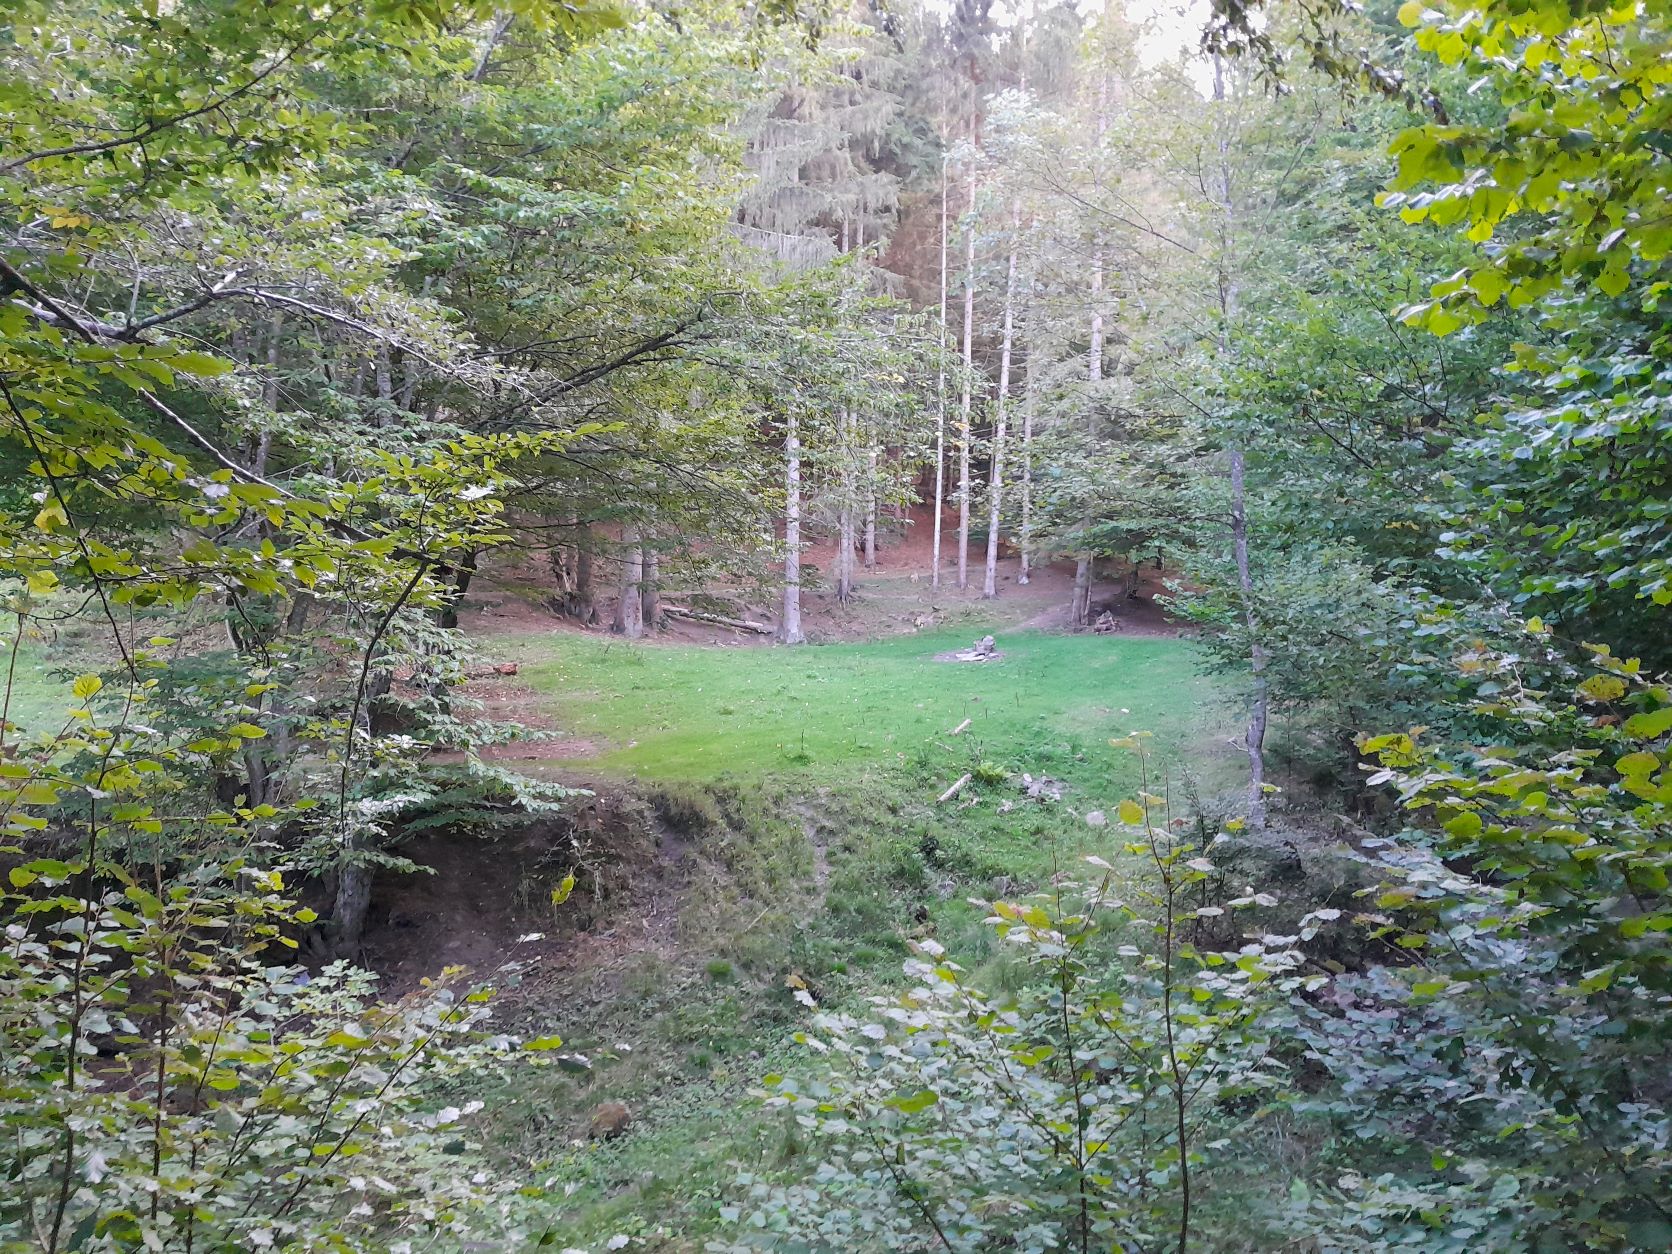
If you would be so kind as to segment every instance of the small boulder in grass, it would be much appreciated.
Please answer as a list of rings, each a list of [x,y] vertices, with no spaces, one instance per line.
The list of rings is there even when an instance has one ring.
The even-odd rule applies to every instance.
[[[1107,825],[1107,819],[1105,813],[1100,810],[1095,810],[1088,812],[1085,816],[1085,820],[1088,825],[1094,827],[1102,827]]]
[[[1023,790],[1029,798],[1044,801],[1060,801],[1062,797],[1063,783],[1046,776],[1035,777],[1025,772],[1022,777]]]

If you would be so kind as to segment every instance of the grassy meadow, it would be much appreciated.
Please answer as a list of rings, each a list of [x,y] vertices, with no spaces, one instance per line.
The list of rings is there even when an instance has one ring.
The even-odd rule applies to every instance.
[[[1019,633],[998,637],[1003,660],[980,664],[941,662],[936,656],[970,645],[970,631],[963,628],[899,636],[879,641],[786,648],[729,648],[633,644],[574,634],[515,637],[496,642],[496,651],[521,661],[521,681],[541,694],[543,709],[565,736],[581,737],[597,747],[587,765],[638,778],[694,780],[791,774],[817,783],[931,761],[965,719],[971,720],[959,739],[999,767],[1036,773],[1075,755],[1107,762],[1106,741],[1136,729],[1152,732],[1162,757],[1197,758],[1227,723],[1224,696],[1197,670],[1193,644],[1180,638]]]
[[[934,936],[987,987],[1002,988],[1019,972],[971,899],[1025,894],[1092,852],[1121,861],[1122,829],[1087,819],[1139,789],[1139,763],[1109,741],[1149,731],[1149,788],[1175,796],[1182,810],[1234,790],[1241,759],[1226,743],[1240,721],[1235,701],[1199,671],[1194,646],[1185,638],[999,633],[1002,660],[978,665],[935,660],[979,633],[967,625],[867,642],[787,648],[633,644],[572,632],[495,636],[492,656],[519,662],[517,682],[535,694],[528,708],[553,727],[550,761],[521,764],[636,790],[701,854],[695,883],[684,889],[677,953],[644,952],[575,983],[551,1022],[598,1061],[592,1077],[509,1094],[494,1123],[503,1153],[539,1164],[574,1190],[571,1237],[582,1244],[628,1233],[656,1250],[698,1251],[739,1171],[804,1152],[791,1126],[737,1115],[762,1074],[805,1064],[793,1037],[806,1020],[791,991],[805,985],[827,1006],[851,1005],[895,986],[910,937]],[[620,1141],[568,1144],[576,1115],[598,1100],[622,1100],[642,1116]],[[1060,781],[1061,801],[1029,800],[1022,773]],[[948,803],[936,799],[966,772],[971,781]]]

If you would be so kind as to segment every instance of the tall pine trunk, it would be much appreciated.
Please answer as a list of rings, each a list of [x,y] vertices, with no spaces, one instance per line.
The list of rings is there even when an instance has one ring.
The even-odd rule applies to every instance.
[[[785,551],[781,617],[777,637],[784,644],[804,643],[801,619],[801,453],[797,413],[792,409],[786,419],[785,448]]]
[[[1090,278],[1091,325],[1088,358],[1088,437],[1093,436],[1094,408],[1102,375],[1104,344],[1104,323],[1102,305],[1104,270],[1104,238],[1100,228],[1094,228]],[[1071,624],[1084,627],[1090,623],[1092,598],[1095,576],[1095,553],[1083,548],[1077,556],[1071,607]],[[1094,164],[1094,198],[1100,195],[1102,187],[1102,149],[1107,127],[1107,103],[1108,77],[1105,63],[1100,72],[1095,130],[1097,139],[1097,151]],[[1088,509],[1081,519],[1082,533],[1089,532],[1092,520]]]
[[[863,533],[863,545],[864,565],[867,570],[874,570],[877,562],[877,526],[878,514],[877,481],[880,454],[873,437],[869,437],[867,471]]]
[[[973,355],[972,346],[975,288],[975,239],[977,196],[977,181],[972,158],[969,180],[969,197],[967,214],[962,354],[963,372],[959,429],[959,460],[957,586],[963,590],[967,585],[971,491],[971,472]]]
[[[854,513],[855,508],[854,441],[854,424],[852,412],[844,406],[838,414],[838,447],[841,464],[839,492],[837,540],[834,558],[835,594],[839,604],[848,605],[853,595],[855,534]]]
[[[1021,449],[1020,525],[1020,552],[1018,583],[1024,585],[1031,583],[1033,549],[1032,536],[1032,449],[1034,414],[1034,368],[1032,346],[1024,336],[1024,385],[1022,438]]]
[[[1006,419],[1012,355],[1018,240],[1020,228],[1020,204],[1013,200],[1010,244],[1008,252],[1006,285],[1002,321],[1000,367],[989,484],[989,520],[983,590],[983,596],[990,599],[997,596],[996,577],[1003,492],[1003,461],[1007,431]]]
[[[940,584],[945,482],[946,355],[948,323],[947,245],[948,229],[948,192],[947,159],[943,150],[941,181],[939,336],[937,400],[935,426],[935,460],[932,528],[931,587],[938,588]]]

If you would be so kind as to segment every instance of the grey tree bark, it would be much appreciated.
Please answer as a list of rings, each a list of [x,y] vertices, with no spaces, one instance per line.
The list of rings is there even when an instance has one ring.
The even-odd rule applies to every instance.
[[[644,548],[643,552],[641,598],[642,624],[646,630],[655,631],[660,628],[662,620],[659,585],[659,574],[660,558],[654,548]]]
[[[792,409],[786,419],[785,448],[785,489],[786,499],[784,572],[781,614],[777,638],[784,644],[799,644],[804,642],[801,620],[801,453],[797,413]]]
[[[961,413],[958,432],[959,458],[957,584],[959,589],[967,588],[971,493],[972,394],[973,367],[972,343],[975,289],[975,241],[977,198],[977,180],[973,164],[969,177],[969,194],[967,219],[962,347],[963,375],[961,393]]]
[[[1031,348],[1024,339],[1023,422],[1022,426],[1020,508],[1020,551],[1018,582],[1023,585],[1031,583],[1033,551],[1032,542],[1032,467],[1031,462],[1034,414],[1034,372]]]
[[[996,576],[1004,483],[1003,462],[1007,432],[1006,421],[1012,357],[1018,245],[1020,229],[1020,204],[1013,200],[1010,244],[1008,253],[1006,286],[1002,322],[1000,367],[989,483],[989,520],[983,590],[983,597],[997,597]]]
[[[940,587],[945,481],[946,355],[948,324],[947,244],[948,232],[948,193],[947,160],[943,152],[941,176],[939,337],[937,400],[935,428],[935,460],[932,528],[931,587]]]
[[[1097,386],[1102,380],[1104,345],[1104,324],[1102,304],[1104,272],[1104,238],[1100,227],[1094,233],[1090,272],[1091,325],[1088,358],[1088,398],[1095,402]],[[1085,627],[1091,620],[1092,593],[1095,580],[1095,553],[1084,549],[1077,555],[1070,616],[1071,624]],[[1094,198],[1102,189],[1102,147],[1107,128],[1108,76],[1106,66],[1100,74],[1095,128],[1097,140],[1097,154],[1094,166]],[[1082,527],[1089,529],[1091,520],[1089,514],[1082,518]],[[1088,435],[1092,424],[1091,410],[1088,405]]]
[[[1240,441],[1234,437],[1227,446],[1227,457],[1234,561],[1248,643],[1252,687],[1249,720],[1243,741],[1249,765],[1247,821],[1251,830],[1261,830],[1267,825],[1263,750],[1269,715],[1269,690],[1265,673],[1267,661],[1251,572],[1246,481],[1246,455]],[[1238,311],[1239,295],[1233,255],[1237,213],[1230,157],[1230,118],[1223,63],[1216,55],[1213,64],[1213,98],[1219,133],[1218,141],[1221,236],[1217,259],[1220,312],[1219,352],[1228,365],[1234,352],[1229,331]]]
[[[643,634],[642,582],[643,578],[643,552],[638,527],[627,524],[622,533],[621,584],[614,624],[615,631],[628,639],[639,639]]]
[[[868,448],[867,471],[863,533],[863,557],[865,570],[874,570],[877,562],[877,525],[878,515],[877,480],[879,465],[879,450],[873,439]]]
[[[851,601],[854,589],[855,508],[854,441],[854,424],[852,412],[844,406],[838,414],[838,455],[841,460],[839,488],[837,540],[833,563],[834,591],[839,604],[846,605]]]

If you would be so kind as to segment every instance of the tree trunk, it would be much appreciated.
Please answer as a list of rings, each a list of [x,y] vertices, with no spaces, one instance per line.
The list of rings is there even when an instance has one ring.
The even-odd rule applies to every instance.
[[[1265,675],[1266,653],[1262,643],[1250,567],[1244,453],[1240,446],[1234,445],[1229,449],[1229,471],[1231,494],[1231,519],[1235,564],[1249,642],[1252,685],[1250,716],[1244,742],[1249,764],[1248,824],[1252,830],[1262,830],[1265,825],[1265,810],[1263,745],[1268,719],[1269,694]]]
[[[271,694],[269,735],[252,745],[264,746],[273,768],[269,775],[282,771],[292,758],[294,739],[289,701],[290,683],[279,684]],[[286,653],[303,647],[301,643],[313,603],[311,593],[299,590],[292,599],[284,619],[281,642],[287,645]],[[294,679],[297,669],[293,661],[287,661],[284,673],[288,679]]]
[[[590,546],[590,528],[579,520],[577,515],[571,514],[565,522],[573,537],[573,542],[556,544],[550,550],[550,560],[555,583],[555,603],[560,612],[590,626],[596,616],[593,601],[593,559]]]
[[[415,412],[414,408],[421,376],[420,367],[415,359],[403,354],[401,369],[402,382],[398,402],[401,409],[408,412]]]
[[[392,687],[392,675],[385,662],[375,667],[369,678],[365,703],[368,734],[374,739],[397,732],[399,721],[397,709],[389,697]]]
[[[1082,554],[1077,561],[1071,601],[1071,621],[1073,625],[1083,626],[1089,624],[1093,590],[1095,582],[1094,557],[1089,554]]]
[[[268,758],[264,740],[247,742],[242,751],[246,773],[245,804],[252,808],[268,804],[272,799],[271,765]]]
[[[267,337],[266,360],[266,375],[263,381],[262,396],[265,413],[262,417],[262,428],[257,439],[252,466],[253,473],[265,477],[270,456],[272,436],[270,423],[278,402],[278,369],[281,358],[282,315],[275,313],[271,318]]]
[[[577,555],[574,546],[564,543],[555,543],[548,548],[548,559],[554,583],[554,602],[566,614],[571,612],[571,599],[575,588],[576,578],[575,568]]]
[[[367,845],[364,826],[345,830],[341,860],[333,872],[332,909],[323,929],[329,957],[355,962],[360,961],[365,918],[369,905],[375,868],[361,856]],[[388,665],[388,655],[379,644],[380,656],[375,659],[368,677],[363,705],[364,732],[372,742],[397,731],[397,712],[388,699],[392,686],[392,673]]]
[[[1104,344],[1104,323],[1102,305],[1104,258],[1102,231],[1094,230],[1090,278],[1091,329],[1088,356],[1088,439],[1096,434],[1091,428],[1098,387],[1102,379]],[[1084,548],[1077,556],[1070,623],[1075,626],[1089,626],[1094,580],[1094,552]],[[1097,153],[1094,169],[1094,197],[1100,193],[1102,184],[1102,146],[1107,127],[1107,71],[1105,66],[1100,75],[1096,119]],[[1081,519],[1082,533],[1089,532],[1092,520],[1088,509]]]
[[[936,589],[940,586],[945,483],[946,354],[948,325],[947,243],[948,231],[948,194],[947,161],[943,151],[941,187],[939,337],[937,399],[935,426],[935,457],[931,568],[931,586]]]
[[[630,525],[623,527],[621,570],[622,577],[613,630],[627,639],[640,639],[643,634],[643,615],[642,590],[644,557],[638,527]]]
[[[975,287],[975,239],[977,196],[977,181],[973,165],[970,176],[965,268],[964,315],[962,335],[962,361],[964,369],[961,393],[961,412],[959,428],[959,515],[957,569],[957,587],[963,590],[967,585],[971,488],[972,395],[973,363],[972,345]]]
[[[643,558],[643,575],[641,592],[642,620],[645,628],[654,632],[660,627],[662,616],[659,588],[659,554],[653,549],[646,549]]]
[[[459,609],[476,572],[477,552],[471,551],[453,568],[451,581],[444,595],[443,601],[438,610],[437,621],[440,628],[457,629],[459,622]]]
[[[393,388],[391,368],[391,353],[388,345],[380,343],[375,351],[374,362],[374,376],[377,396],[381,404],[377,421],[378,427],[385,428],[390,425],[393,402]]]
[[[346,859],[334,874],[335,888],[331,913],[324,930],[330,958],[358,963],[361,957],[364,926],[370,903],[374,868],[354,855],[362,848],[362,841],[356,840],[347,852]]]
[[[399,405],[402,410],[415,413],[414,407],[422,374],[422,364],[417,358],[402,351],[401,358],[401,386],[399,396]],[[424,296],[428,297],[434,289],[434,275],[426,275],[422,282],[421,291]]]
[[[1269,713],[1269,692],[1265,675],[1266,659],[1251,573],[1248,527],[1245,452],[1239,441],[1233,440],[1227,449],[1234,562],[1248,640],[1252,688],[1249,721],[1243,742],[1249,763],[1248,824],[1253,831],[1262,830],[1266,824],[1265,777],[1263,751]],[[1218,284],[1221,312],[1219,351],[1228,366],[1233,352],[1229,331],[1238,310],[1238,289],[1231,256],[1236,217],[1224,107],[1227,100],[1222,60],[1216,55],[1213,62],[1213,97],[1222,127],[1218,144],[1222,220],[1218,267]]]
[[[785,479],[786,501],[784,575],[779,640],[786,644],[804,643],[801,621],[801,453],[797,413],[792,409],[786,419],[785,452]]]
[[[990,599],[997,596],[996,578],[1003,491],[1003,457],[1007,431],[1006,422],[1012,355],[1018,238],[1020,230],[1020,204],[1013,200],[1010,245],[1008,254],[1006,286],[1002,322],[1000,366],[989,484],[989,521],[983,591],[983,596]]]
[[[879,464],[879,450],[873,441],[868,448],[867,483],[865,495],[865,510],[863,532],[863,550],[864,566],[867,571],[876,569],[878,504],[877,497],[877,479]]]
[[[571,614],[584,625],[596,625],[598,618],[595,600],[594,571],[594,557],[591,546],[591,533],[589,527],[582,525],[575,552],[574,577],[574,588],[571,598]]]
[[[838,416],[838,456],[842,459],[839,489],[837,540],[834,558],[834,589],[838,603],[845,606],[852,600],[855,536],[854,513],[855,488],[853,462],[853,415],[845,406]]]
[[[1020,553],[1018,583],[1024,585],[1031,583],[1032,555],[1032,472],[1031,461],[1034,413],[1034,369],[1031,343],[1025,342],[1023,420],[1021,455],[1021,484]]]

